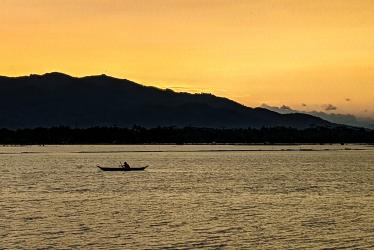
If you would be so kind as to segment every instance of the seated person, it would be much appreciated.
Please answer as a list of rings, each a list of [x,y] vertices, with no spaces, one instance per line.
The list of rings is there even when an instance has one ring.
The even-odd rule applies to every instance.
[[[130,167],[128,163],[126,162],[124,162],[123,167],[123,168],[128,169],[130,169]]]

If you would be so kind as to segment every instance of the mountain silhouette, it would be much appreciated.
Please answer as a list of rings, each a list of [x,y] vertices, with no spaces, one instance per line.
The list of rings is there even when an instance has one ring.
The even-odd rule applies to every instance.
[[[293,114],[280,114],[264,108],[250,108],[228,99],[208,94],[201,94],[179,93],[167,89],[165,90],[154,87],[147,87],[125,79],[119,79],[104,75],[90,76],[78,78],[57,72],[41,75],[35,75],[16,77],[8,77],[0,76],[0,128],[26,128],[63,126],[80,127],[107,126],[130,127],[136,125],[146,127],[169,126],[185,127],[228,128],[255,128],[280,126],[298,128],[304,128],[320,126],[333,126],[333,124],[311,115],[297,113]]]

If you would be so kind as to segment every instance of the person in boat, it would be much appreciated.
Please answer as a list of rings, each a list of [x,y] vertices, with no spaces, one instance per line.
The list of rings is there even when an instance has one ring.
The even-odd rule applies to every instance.
[[[123,165],[123,168],[128,169],[130,169],[130,165],[125,161]]]

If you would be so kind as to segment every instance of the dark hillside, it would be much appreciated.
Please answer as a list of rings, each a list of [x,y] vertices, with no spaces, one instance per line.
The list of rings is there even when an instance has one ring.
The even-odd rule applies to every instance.
[[[333,126],[333,124],[310,115],[302,114],[290,114],[284,115],[262,108],[249,108],[228,99],[208,94],[199,94],[179,93],[169,90],[164,90],[153,87],[147,87],[125,79],[118,79],[104,75],[76,78],[60,73],[49,73],[44,75],[34,75],[19,77],[0,77],[0,127],[9,128],[23,128],[65,126],[78,127],[107,126],[130,127],[137,125],[145,127],[170,126],[184,127],[188,126],[212,128],[252,128],[281,126],[299,128],[305,128],[319,126]]]

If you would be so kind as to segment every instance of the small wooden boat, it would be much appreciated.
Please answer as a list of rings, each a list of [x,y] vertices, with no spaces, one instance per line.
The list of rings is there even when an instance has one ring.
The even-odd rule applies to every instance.
[[[99,168],[103,171],[141,171],[145,170],[148,166],[142,167],[136,167],[126,168],[128,169],[121,167],[106,167],[96,166]]]

